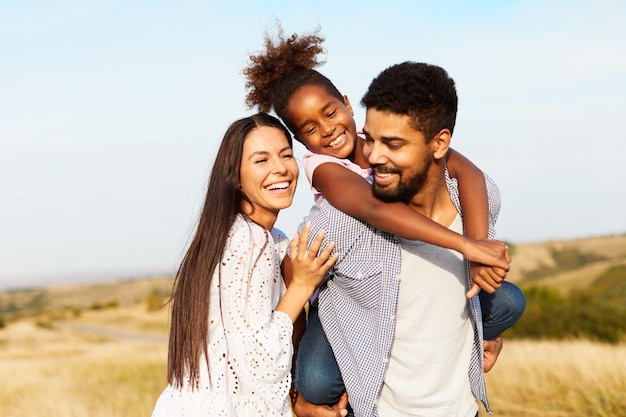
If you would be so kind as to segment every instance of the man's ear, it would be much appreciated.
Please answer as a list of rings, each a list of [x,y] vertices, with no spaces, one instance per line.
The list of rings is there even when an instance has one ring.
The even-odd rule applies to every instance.
[[[433,150],[433,158],[438,159],[445,158],[447,154],[450,147],[451,139],[451,133],[446,127],[436,134],[431,143]]]
[[[354,112],[351,105],[349,100],[347,96],[345,95],[344,94],[343,99],[344,103],[346,107],[352,116],[354,116]]]

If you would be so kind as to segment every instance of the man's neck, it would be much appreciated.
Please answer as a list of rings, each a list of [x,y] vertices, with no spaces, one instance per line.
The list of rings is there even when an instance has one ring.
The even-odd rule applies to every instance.
[[[446,227],[450,226],[458,213],[452,201],[446,184],[444,167],[433,164],[432,168],[425,183],[418,193],[414,196],[408,204],[409,206],[432,220]]]

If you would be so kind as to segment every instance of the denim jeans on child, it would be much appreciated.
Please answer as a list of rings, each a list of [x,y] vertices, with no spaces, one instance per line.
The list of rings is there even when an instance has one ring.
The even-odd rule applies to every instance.
[[[300,342],[296,362],[294,379],[296,388],[303,397],[311,403],[321,405],[335,405],[345,389],[334,355],[320,323],[317,306],[310,306],[307,327]],[[489,294],[484,291],[479,292],[483,321],[483,327],[484,339],[491,340],[495,338],[518,321],[524,311],[526,303],[525,298],[521,290],[513,284],[503,280],[501,287],[494,294]]]

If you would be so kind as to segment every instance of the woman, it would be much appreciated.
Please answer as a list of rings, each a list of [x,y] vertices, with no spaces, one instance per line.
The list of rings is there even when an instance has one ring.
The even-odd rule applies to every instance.
[[[174,291],[168,357],[168,386],[158,399],[152,416],[291,416],[288,394],[291,387],[292,332],[294,321],[330,266],[335,262],[337,255],[330,256],[333,246],[329,245],[317,256],[323,237],[319,235],[307,252],[306,246],[308,229],[300,237],[296,236],[290,245],[291,255],[284,258],[284,269],[290,281],[287,289],[281,277],[281,262],[287,250],[287,238],[273,227],[279,211],[292,203],[298,176],[298,167],[293,155],[291,138],[285,127],[275,118],[263,112],[234,122],[228,129],[222,141],[212,171],[205,202],[194,237],[176,276]]]

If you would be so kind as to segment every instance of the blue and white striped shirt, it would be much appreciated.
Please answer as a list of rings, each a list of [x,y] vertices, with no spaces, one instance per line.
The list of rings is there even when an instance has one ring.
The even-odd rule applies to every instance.
[[[335,243],[335,250],[341,255],[329,273],[329,280],[319,293],[319,312],[320,320],[336,357],[352,407],[358,417],[378,417],[377,400],[381,390],[393,344],[401,262],[401,247],[398,237],[374,228],[340,211],[325,200],[313,206],[305,220],[312,223],[311,237],[321,230],[326,230],[325,242],[331,241]],[[470,309],[475,325],[474,344],[469,372],[472,394],[483,402],[487,410],[491,412],[487,399],[483,368],[482,320],[478,296],[470,299]],[[486,180],[489,197],[489,238],[495,238],[495,225],[500,209],[500,195],[496,184],[486,176]],[[446,173],[446,180],[449,192],[457,210],[461,213],[457,181]],[[467,273],[468,289],[471,282],[468,263]]]

